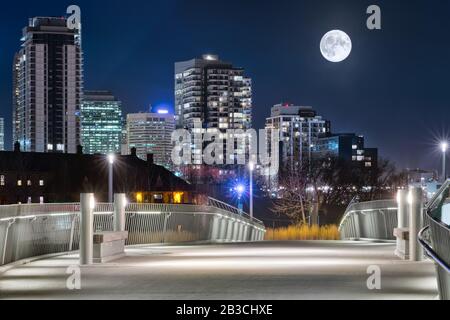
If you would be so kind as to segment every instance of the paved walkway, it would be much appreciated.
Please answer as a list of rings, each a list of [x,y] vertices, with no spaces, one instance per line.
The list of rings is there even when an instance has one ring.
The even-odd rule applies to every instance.
[[[127,257],[109,264],[81,268],[81,290],[68,290],[66,284],[68,267],[77,264],[77,255],[72,255],[37,261],[26,265],[13,268],[0,275],[0,299],[187,299],[191,300],[204,299],[366,299],[436,299],[437,291],[434,266],[431,262],[413,263],[400,261],[393,256],[394,246],[390,244],[335,242],[263,242],[252,244],[239,244],[204,246],[163,247],[151,246],[127,249]],[[382,289],[372,291],[367,288],[367,268],[372,265],[380,266],[382,274]]]

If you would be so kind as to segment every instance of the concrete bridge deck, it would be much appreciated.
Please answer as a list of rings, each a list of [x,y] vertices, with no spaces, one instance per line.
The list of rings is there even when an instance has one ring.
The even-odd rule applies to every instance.
[[[128,248],[126,257],[112,263],[81,268],[81,290],[68,290],[66,286],[67,268],[78,263],[78,254],[55,257],[14,267],[0,274],[0,299],[174,299],[201,300],[230,299],[234,300],[259,299],[267,300],[286,299],[316,300],[321,299],[436,299],[438,294],[434,265],[430,262],[412,263],[398,260],[394,255],[394,245],[385,243],[353,242],[262,242],[254,243],[202,246],[148,246]],[[382,273],[382,289],[372,291],[367,288],[367,268],[371,265],[380,266]]]

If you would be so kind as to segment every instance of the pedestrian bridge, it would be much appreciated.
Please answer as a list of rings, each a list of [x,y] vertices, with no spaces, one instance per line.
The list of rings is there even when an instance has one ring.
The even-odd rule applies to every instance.
[[[394,253],[396,249],[393,232],[398,223],[396,200],[354,204],[349,206],[340,226],[343,241],[263,242],[265,229],[262,223],[221,202],[211,199],[207,206],[146,205],[130,204],[126,206],[126,227],[130,234],[125,257],[110,263],[79,266],[79,204],[57,205],[29,205],[0,207],[0,251],[3,265],[0,269],[0,299],[264,299],[439,299],[448,299],[448,251],[450,235],[445,220],[449,198],[450,183],[446,183],[442,189],[424,209],[423,229],[418,236],[428,258],[413,262],[399,259]],[[95,230],[112,230],[114,204],[96,204],[94,219]],[[79,277],[79,286],[74,286],[75,277]]]

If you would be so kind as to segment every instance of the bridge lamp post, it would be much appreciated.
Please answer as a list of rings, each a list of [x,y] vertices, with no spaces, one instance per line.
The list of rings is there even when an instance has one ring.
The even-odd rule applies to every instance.
[[[109,154],[108,157],[109,175],[109,179],[108,198],[108,202],[111,203],[113,202],[113,167],[115,160],[115,155],[113,154]]]
[[[255,168],[255,164],[252,162],[250,162],[249,165],[250,184],[249,194],[250,202],[250,217],[252,221],[254,216],[253,207],[253,172]]]
[[[446,179],[446,155],[448,148],[448,143],[446,142],[442,142],[441,145],[440,145],[443,156],[442,163],[442,177],[444,183]]]

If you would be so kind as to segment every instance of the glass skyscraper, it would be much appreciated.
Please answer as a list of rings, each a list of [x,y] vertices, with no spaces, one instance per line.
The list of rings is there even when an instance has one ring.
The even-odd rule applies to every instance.
[[[59,17],[36,17],[29,20],[29,25],[24,28],[23,32],[21,49],[15,54],[13,69],[13,142],[19,142],[22,151],[37,152],[75,153],[80,142],[80,129],[78,116],[81,104],[83,85],[83,54],[81,44],[81,33],[79,29],[72,30],[67,27],[67,19]]]
[[[121,149],[121,144],[123,123],[121,103],[109,91],[85,91],[81,111],[81,137],[84,154],[97,154],[120,153]]]

